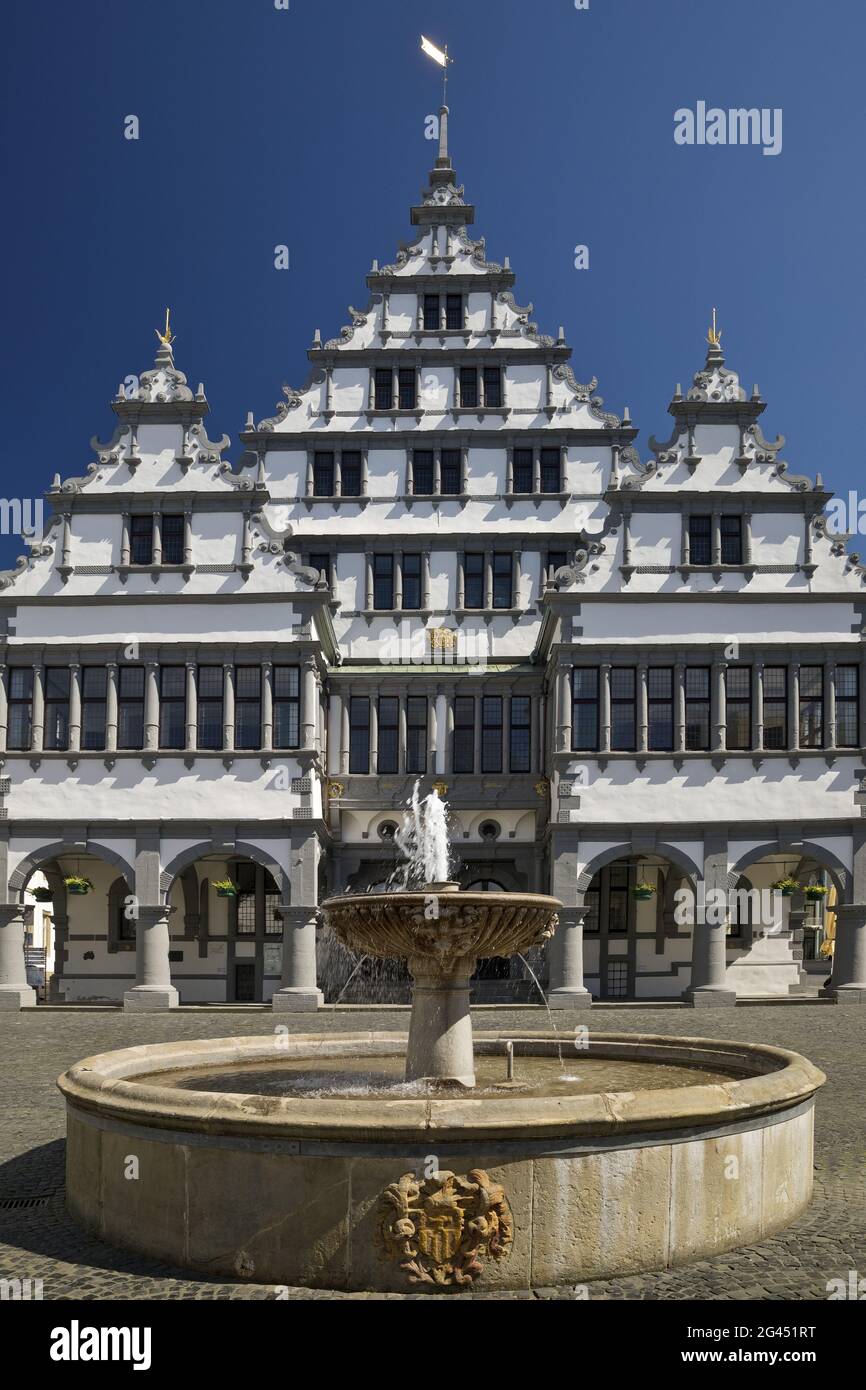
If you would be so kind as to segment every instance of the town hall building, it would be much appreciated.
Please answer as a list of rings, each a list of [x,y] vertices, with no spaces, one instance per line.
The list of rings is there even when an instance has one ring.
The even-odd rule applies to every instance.
[[[127,1010],[235,1000],[308,1011],[339,997],[354,971],[373,997],[405,997],[405,976],[360,967],[323,935],[316,908],[327,895],[384,887],[396,867],[395,833],[416,781],[449,806],[456,876],[465,888],[551,892],[564,903],[556,938],[533,965],[554,1007],[633,997],[713,1004],[800,991],[811,967],[820,985],[831,973],[819,944],[836,936],[828,997],[866,1002],[866,611],[863,567],[827,525],[828,490],[783,461],[783,440],[762,434],[765,401],[727,366],[715,326],[692,383],[672,394],[669,429],[640,449],[627,410],[609,411],[591,380],[576,379],[564,330],[545,335],[515,297],[510,263],[489,260],[448,154],[447,111],[442,108],[438,157],[393,263],[371,263],[367,302],[334,339],[314,333],[308,378],[264,420],[250,415],[235,450],[177,364],[167,325],[153,366],[111,402],[116,423],[83,476],[53,479],[46,530],[0,584],[0,1008],[33,1004],[24,962],[32,884],[51,902],[54,969],[48,995],[54,1002],[120,1001]],[[708,892],[763,889],[785,882],[781,918],[731,910],[715,921],[701,908]],[[522,963],[480,962],[476,999],[533,998]]]

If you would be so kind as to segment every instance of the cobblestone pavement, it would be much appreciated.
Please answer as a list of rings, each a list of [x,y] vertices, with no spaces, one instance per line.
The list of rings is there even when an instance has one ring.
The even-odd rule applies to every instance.
[[[42,1278],[44,1299],[274,1299],[273,1286],[211,1282],[111,1247],[78,1229],[65,1214],[63,1195],[65,1109],[54,1079],[71,1064],[94,1053],[143,1043],[267,1032],[272,1026],[271,1013],[195,1012],[147,1017],[111,1012],[38,1012],[0,1015],[0,1278]],[[802,1052],[827,1073],[829,1080],[817,1099],[815,1197],[809,1212],[786,1230],[766,1241],[677,1269],[588,1284],[589,1298],[608,1300],[750,1299],[761,1300],[825,1300],[827,1281],[857,1270],[866,1277],[866,1166],[864,1162],[864,1100],[866,1096],[866,1008],[803,1004],[695,1011],[679,1008],[595,1010],[592,1026],[603,1031],[673,1033],[772,1043]],[[337,1031],[363,1028],[406,1029],[406,1013],[341,1012],[280,1018],[293,1031]],[[501,1010],[476,1014],[478,1028],[547,1028],[545,1013]],[[542,1289],[498,1298],[575,1298],[581,1291]],[[300,1299],[371,1297],[299,1290],[290,1293]],[[587,1015],[557,1015],[557,1025],[567,1037],[571,1022],[587,1022]]]

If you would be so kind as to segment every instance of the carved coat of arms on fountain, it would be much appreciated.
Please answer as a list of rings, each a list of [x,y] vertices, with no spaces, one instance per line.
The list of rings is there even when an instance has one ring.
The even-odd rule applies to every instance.
[[[379,1243],[383,1257],[398,1262],[411,1284],[429,1284],[447,1287],[471,1285],[484,1272],[485,1260],[506,1258],[513,1240],[514,1222],[504,1188],[480,1169],[472,1169],[465,1179],[445,1170],[422,1180],[409,1172],[386,1188],[381,1199]]]

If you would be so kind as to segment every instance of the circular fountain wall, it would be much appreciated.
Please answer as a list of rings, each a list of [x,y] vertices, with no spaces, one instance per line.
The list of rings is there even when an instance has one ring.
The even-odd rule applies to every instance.
[[[407,1039],[390,1033],[253,1037],[136,1047],[87,1059],[59,1078],[68,1114],[67,1199],[73,1217],[110,1242],[198,1271],[276,1284],[347,1290],[444,1292],[553,1286],[674,1265],[762,1238],[795,1218],[811,1199],[813,1096],[826,1078],[803,1057],[779,1048],[697,1039],[581,1032],[574,1047],[551,1034],[476,1036],[479,1087],[445,1092],[400,1078]],[[506,1082],[506,1043],[514,1040],[515,1082]],[[358,1068],[386,1076],[368,1087]]]

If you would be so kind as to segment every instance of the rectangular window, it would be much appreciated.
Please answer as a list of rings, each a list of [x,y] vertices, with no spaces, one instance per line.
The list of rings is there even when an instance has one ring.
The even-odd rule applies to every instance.
[[[130,519],[130,564],[135,565],[150,565],[153,561],[153,517],[149,515],[133,515]]]
[[[836,747],[859,747],[859,671],[856,665],[841,665],[836,667],[835,682],[836,706]]]
[[[273,738],[274,748],[297,748],[300,742],[300,672],[298,666],[275,665],[273,669],[273,711],[274,717]]]
[[[235,666],[235,749],[257,749],[261,747],[261,666]]]
[[[394,570],[394,562],[393,555],[387,554],[377,554],[373,556],[374,608],[378,610],[389,610],[394,608],[394,588],[393,584]]]
[[[389,368],[376,368],[375,373],[375,410],[391,410],[393,406],[393,371]]]
[[[491,409],[501,408],[503,403],[502,394],[502,383],[501,368],[497,366],[486,366],[483,370],[484,398],[485,406]]]
[[[398,374],[399,408],[403,410],[414,410],[416,406],[416,372],[414,367],[400,368]]]
[[[751,666],[729,666],[725,673],[726,717],[726,748],[736,750],[745,750],[751,748]]]
[[[32,740],[32,706],[34,673],[31,667],[14,667],[9,670],[8,748],[15,750],[30,749]]]
[[[197,673],[197,748],[202,749],[221,749],[223,745],[223,691],[224,685],[223,670],[221,666],[209,666],[199,665]]]
[[[118,748],[123,749],[142,749],[144,742],[144,707],[145,669],[140,666],[120,666],[118,673]]]
[[[424,294],[423,301],[423,325],[425,330],[438,332],[440,328],[440,302],[438,294]]]
[[[332,570],[330,553],[326,552],[310,552],[307,558],[307,563],[308,567],[314,569],[320,576],[324,573],[326,581],[330,588],[332,584]]]
[[[471,696],[455,697],[454,706],[454,723],[453,768],[454,773],[474,773],[475,718],[475,699]]]
[[[409,610],[420,610],[422,595],[421,575],[422,559],[421,554],[404,554],[402,562],[403,583],[402,588],[402,608]]]
[[[636,747],[636,673],[634,668],[615,668],[611,669],[610,677],[611,693],[611,749],[619,751],[633,751]]]
[[[783,749],[787,747],[788,739],[788,718],[787,705],[788,701],[787,668],[783,666],[765,666],[763,674],[763,743],[765,749]]]
[[[406,772],[423,775],[427,769],[427,701],[425,697],[409,697],[407,701],[407,729]]]
[[[377,774],[397,774],[399,767],[399,701],[397,697],[388,696],[378,698],[378,735]]]
[[[432,451],[422,450],[416,450],[413,454],[413,495],[432,495],[434,490],[434,457]]]
[[[460,449],[443,449],[441,453],[440,478],[441,495],[459,495],[462,491],[462,454]]]
[[[485,568],[484,555],[476,553],[466,553],[464,560],[464,608],[469,609],[480,609],[484,607]]]
[[[479,406],[478,387],[478,370],[474,367],[460,367],[460,401],[462,409],[475,409]]]
[[[508,609],[512,607],[513,594],[512,571],[512,554],[495,553],[493,557],[493,608],[498,609]]]
[[[159,745],[163,749],[181,749],[185,747],[185,732],[186,710],[185,687],[186,672],[184,666],[161,666],[160,673]]]
[[[161,564],[166,565],[182,565],[184,561],[184,515],[172,515],[162,515],[160,528],[161,540]]]
[[[344,451],[341,456],[341,495],[345,497],[360,497],[362,492],[362,461],[360,451]]]
[[[502,773],[503,715],[503,706],[502,697],[482,697],[481,756],[481,773]]]
[[[669,668],[648,668],[647,675],[648,716],[648,746],[650,750],[669,751],[673,749],[674,745],[673,670]]]
[[[800,747],[805,748],[819,748],[823,746],[823,666],[802,666],[800,670],[799,687],[799,707]]]
[[[70,673],[68,668],[46,668],[44,672],[45,717],[44,730],[44,748],[52,750],[63,750],[68,748],[69,740],[69,703]]]
[[[531,698],[526,696],[511,697],[510,706],[510,733],[509,768],[511,773],[528,773],[531,769]]]
[[[364,775],[369,774],[370,734],[370,702],[368,697],[350,697],[350,729],[349,770],[351,774]]]
[[[521,448],[515,448],[513,456],[513,493],[518,494],[530,494],[533,490],[533,449]]]
[[[545,448],[541,450],[540,469],[541,493],[559,493],[561,489],[561,455],[559,449]]]
[[[334,495],[334,483],[335,477],[333,452],[317,452],[314,457],[314,471],[313,490],[315,496],[330,497]]]
[[[86,750],[102,750],[105,745],[106,709],[108,673],[104,666],[82,667],[81,677],[82,683],[82,720],[81,747]]]
[[[691,751],[707,751],[710,746],[710,668],[702,667],[686,667],[685,674],[685,747]]]
[[[689,563],[693,565],[708,565],[712,563],[712,520],[710,516],[690,516],[688,520],[689,548]]]
[[[724,565],[739,565],[743,563],[742,544],[742,520],[739,516],[723,515],[720,519],[721,547],[721,560]]]
[[[463,298],[461,294],[449,293],[446,297],[446,329],[453,331],[460,330],[464,327],[463,316]]]
[[[599,740],[599,672],[597,668],[575,667],[572,673],[572,696],[573,700],[572,723],[572,750],[577,751],[597,751]]]

